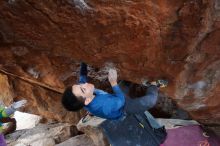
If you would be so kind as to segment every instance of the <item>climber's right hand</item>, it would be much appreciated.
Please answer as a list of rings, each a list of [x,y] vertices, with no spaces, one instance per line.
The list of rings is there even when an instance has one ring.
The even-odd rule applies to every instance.
[[[111,86],[113,86],[117,85],[117,71],[114,69],[109,69],[108,77],[109,83],[110,81]]]

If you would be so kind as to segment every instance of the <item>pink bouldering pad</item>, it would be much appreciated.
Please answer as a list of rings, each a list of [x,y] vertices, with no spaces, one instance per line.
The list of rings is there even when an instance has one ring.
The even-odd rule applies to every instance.
[[[0,146],[7,146],[6,141],[5,143],[4,135],[0,133]]]
[[[203,133],[203,131],[199,125],[196,125],[192,126],[186,126],[178,128],[172,129],[168,129],[167,132],[168,133],[166,141],[160,146],[220,146],[220,139],[217,137],[213,135],[209,135],[209,137],[205,136]]]

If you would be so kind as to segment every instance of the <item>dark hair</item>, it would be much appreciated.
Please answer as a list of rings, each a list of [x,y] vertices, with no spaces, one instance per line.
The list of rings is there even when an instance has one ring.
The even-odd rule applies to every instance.
[[[73,94],[72,91],[72,87],[67,87],[64,92],[62,98],[62,104],[66,110],[67,109],[69,111],[77,111],[81,109],[85,106],[84,101],[82,97],[78,97]]]

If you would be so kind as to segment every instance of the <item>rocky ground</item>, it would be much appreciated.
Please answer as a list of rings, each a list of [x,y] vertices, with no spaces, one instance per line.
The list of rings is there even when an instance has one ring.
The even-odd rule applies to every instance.
[[[96,117],[92,117],[88,118],[86,123],[85,123],[81,121],[77,124],[77,130],[75,126],[68,124],[61,123],[39,124],[36,127],[28,129],[18,130],[15,132],[6,136],[6,138],[8,146],[74,146],[108,146],[109,144],[104,134],[102,129],[100,129],[99,125],[105,120]],[[162,125],[165,125],[166,129],[174,129],[182,126],[186,126],[199,125],[199,123],[195,121],[191,120],[169,119],[165,119],[161,118],[156,120]],[[207,132],[208,136],[211,132]],[[81,132],[78,131],[80,130]]]

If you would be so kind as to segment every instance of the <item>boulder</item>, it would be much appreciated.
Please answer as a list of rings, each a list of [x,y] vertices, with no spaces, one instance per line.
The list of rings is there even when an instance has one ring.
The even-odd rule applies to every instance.
[[[100,70],[109,62],[113,64],[119,71],[119,75],[120,79],[131,81],[140,84],[143,79],[151,81],[160,78],[165,78],[169,80],[169,86],[161,92],[171,98],[183,109],[189,112],[191,117],[204,123],[209,124],[219,124],[220,118],[219,110],[220,102],[219,98],[220,82],[220,56],[219,51],[220,25],[219,0],[139,0],[119,1],[101,0],[61,0],[55,1],[51,0],[47,1],[43,0],[1,0],[0,4],[0,73],[7,76],[9,83],[5,82],[5,86],[0,87],[5,91],[0,93],[5,99],[10,101],[19,99],[24,97],[29,100],[29,104],[25,110],[30,113],[38,114],[48,119],[70,122],[76,124],[83,114],[82,112],[70,114],[63,109],[60,103],[61,94],[66,86],[71,85],[76,82],[77,78],[79,63],[82,60],[95,67],[90,75],[98,88],[106,79]],[[5,87],[9,87],[13,94],[4,95],[8,91]]]
[[[71,138],[59,144],[55,145],[56,146],[95,146],[93,142],[89,137],[84,134],[83,135],[79,135]]]
[[[87,115],[87,116],[81,119],[77,125],[77,129],[80,131],[81,131],[87,135],[93,142],[95,146],[105,146],[109,145],[107,138],[103,132],[103,130],[100,126],[100,124],[104,121],[106,120],[95,116],[93,116]]]
[[[72,125],[68,124],[57,123],[59,124],[41,124],[33,128],[29,129],[19,130],[13,133],[6,136],[6,141],[8,146],[26,146],[30,145],[37,146],[54,146],[54,145],[62,142],[78,134],[78,132],[76,128]]]

